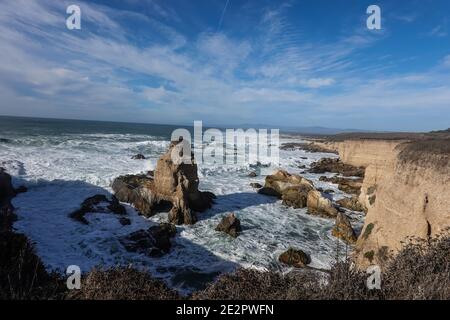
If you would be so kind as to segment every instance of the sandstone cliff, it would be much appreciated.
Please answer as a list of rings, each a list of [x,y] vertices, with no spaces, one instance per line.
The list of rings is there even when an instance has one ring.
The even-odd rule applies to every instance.
[[[321,142],[315,142],[323,146],[338,151],[341,160],[345,163],[366,168],[365,175],[359,198],[360,202],[368,209],[364,227],[356,245],[355,256],[358,265],[363,267],[372,264],[383,264],[384,260],[389,252],[397,252],[401,247],[403,242],[412,237],[426,238],[435,236],[450,228],[450,139],[438,140],[430,139],[410,140],[352,139],[339,141]]]

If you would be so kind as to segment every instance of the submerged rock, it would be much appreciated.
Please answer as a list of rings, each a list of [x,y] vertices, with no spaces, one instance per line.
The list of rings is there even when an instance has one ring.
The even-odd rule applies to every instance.
[[[255,172],[250,172],[252,173],[248,174],[248,177],[257,177],[257,173]]]
[[[88,198],[84,200],[79,209],[73,212],[69,215],[71,218],[76,220],[84,224],[89,224],[85,217],[86,213],[113,213],[119,215],[126,215],[126,209],[119,203],[118,199],[113,195],[110,201],[105,195],[100,194]]]
[[[226,233],[235,238],[237,237],[242,230],[241,228],[240,221],[233,213],[230,214],[222,218],[221,222],[218,225],[215,230],[218,231]]]
[[[138,230],[119,240],[123,244],[127,251],[141,253],[153,257],[159,257],[169,252],[172,245],[170,239],[176,235],[176,228],[173,224],[163,223],[162,224],[150,227],[148,230]]]
[[[336,223],[332,230],[332,235],[350,244],[352,244],[356,243],[357,238],[355,233],[347,216],[343,213],[339,212],[336,219]]]
[[[259,189],[263,187],[260,183],[250,183],[250,185],[252,188]]]
[[[131,157],[133,158],[130,159],[137,160],[144,160],[147,158],[142,154],[137,154]]]
[[[309,264],[311,263],[311,259],[309,255],[303,251],[298,249],[290,248],[288,250],[280,255],[278,260],[282,263],[297,268],[304,268]]]
[[[143,215],[150,216],[162,211],[169,211],[169,222],[177,224],[194,224],[197,220],[195,213],[204,211],[212,206],[215,195],[209,192],[202,192],[198,190],[199,181],[197,171],[197,165],[192,155],[190,163],[183,161],[182,147],[184,142],[181,140],[176,142],[172,142],[167,152],[161,156],[157,163],[153,178],[147,175],[134,175],[122,176],[115,179],[112,186],[117,198],[121,201],[133,204],[138,211]]]

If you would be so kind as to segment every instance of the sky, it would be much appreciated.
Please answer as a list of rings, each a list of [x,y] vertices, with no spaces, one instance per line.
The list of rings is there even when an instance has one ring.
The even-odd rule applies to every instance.
[[[297,0],[287,1],[265,0],[114,0],[102,1],[0,0],[0,114],[5,115],[170,124],[192,124],[194,120],[202,120],[205,125],[263,124],[273,127],[317,126],[373,130],[420,131],[450,128],[450,0]],[[66,8],[73,3],[81,8],[81,30],[69,30],[66,26]],[[368,6],[374,4],[381,8],[381,30],[369,30],[366,25]]]

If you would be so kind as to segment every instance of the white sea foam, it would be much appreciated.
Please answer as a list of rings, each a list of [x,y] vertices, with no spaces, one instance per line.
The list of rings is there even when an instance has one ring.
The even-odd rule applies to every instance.
[[[230,271],[239,266],[261,269],[282,268],[277,261],[278,255],[290,246],[302,249],[311,254],[313,267],[328,268],[335,257],[333,253],[338,242],[329,233],[335,221],[307,215],[304,209],[297,210],[284,207],[276,199],[257,194],[249,185],[252,181],[262,183],[265,175],[272,173],[276,168],[254,168],[249,166],[209,165],[198,166],[202,189],[214,192],[218,197],[213,208],[199,215],[200,221],[193,226],[180,226],[171,253],[161,258],[150,258],[125,251],[118,238],[131,232],[165,220],[168,214],[162,213],[148,220],[138,215],[132,207],[126,206],[132,222],[131,226],[122,226],[114,215],[104,214],[88,214],[89,226],[70,219],[67,215],[76,209],[84,199],[95,194],[111,194],[110,184],[115,177],[125,174],[143,172],[154,168],[158,157],[165,151],[169,142],[153,136],[124,134],[69,134],[57,136],[28,136],[14,139],[12,143],[1,144],[0,153],[1,165],[13,175],[15,186],[24,184],[29,188],[28,192],[19,195],[13,201],[19,217],[14,226],[18,231],[27,234],[35,244],[37,251],[49,269],[65,270],[68,265],[77,264],[86,272],[95,265],[109,266],[119,264],[130,264],[147,269],[182,290],[190,290],[226,271]],[[308,165],[324,156],[331,157],[335,155],[280,150],[280,167],[294,173],[301,173],[300,165]],[[240,219],[244,230],[236,240],[213,230],[223,215],[233,211]],[[344,196],[337,186],[318,181],[318,175],[303,174],[318,186],[335,190],[335,198]],[[131,160],[131,155],[142,152],[149,160]],[[356,225],[360,226],[361,217],[352,213]],[[257,170],[259,177],[249,178],[248,173]]]

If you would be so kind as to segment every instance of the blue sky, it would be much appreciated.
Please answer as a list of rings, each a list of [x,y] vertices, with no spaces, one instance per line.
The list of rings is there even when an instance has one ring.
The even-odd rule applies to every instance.
[[[450,127],[450,2],[446,0],[379,1],[351,0],[246,1],[228,0],[123,0],[98,1],[0,0],[0,114],[10,115],[176,124],[191,124],[195,120],[202,120],[208,125],[268,124],[274,127],[291,126],[318,126],[380,130],[422,131]],[[69,30],[65,27],[66,7],[71,4],[79,5],[82,12],[82,30]],[[367,30],[366,25],[366,8],[372,4],[380,5],[382,12],[382,30]]]

